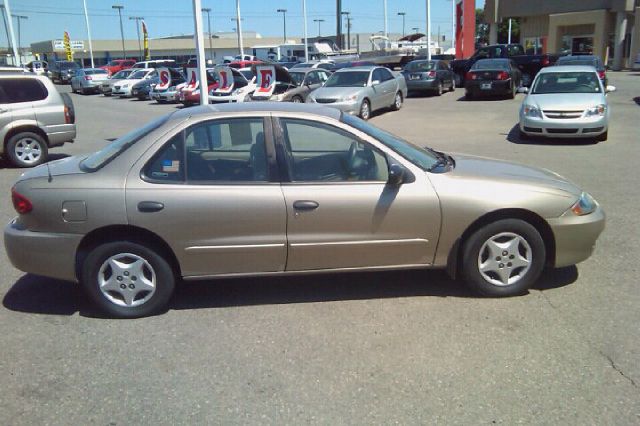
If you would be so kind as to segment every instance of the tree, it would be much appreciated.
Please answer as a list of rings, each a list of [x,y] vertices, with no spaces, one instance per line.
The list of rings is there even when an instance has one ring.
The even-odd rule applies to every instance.
[[[509,18],[504,18],[498,27],[498,43],[508,43]],[[519,18],[513,18],[512,20],[511,43],[520,43],[520,35]]]
[[[479,8],[475,10],[476,26],[476,45],[488,43],[488,38],[489,26],[486,22],[485,18],[484,9]]]

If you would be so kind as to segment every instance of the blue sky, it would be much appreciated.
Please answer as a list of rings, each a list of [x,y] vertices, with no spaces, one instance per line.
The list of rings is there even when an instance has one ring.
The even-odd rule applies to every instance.
[[[129,20],[129,16],[144,16],[151,37],[193,33],[192,0],[87,0],[93,39],[116,39],[120,37],[117,11],[110,8],[114,4],[124,5],[123,20],[125,38],[136,38],[135,21]],[[21,45],[25,46],[32,42],[60,38],[65,30],[69,31],[71,39],[86,39],[86,31],[81,0],[9,0],[12,13],[29,16],[21,24]],[[282,36],[282,15],[275,11],[279,8],[287,8],[287,36],[301,36],[303,32],[302,0],[240,0],[243,23],[243,30],[254,30],[265,36]],[[342,0],[343,10],[351,12],[353,32],[367,32],[374,33],[383,29],[383,0]],[[425,0],[388,0],[389,32],[402,32],[402,18],[397,12],[406,12],[406,33],[412,32],[411,27],[419,27],[421,32],[425,31]],[[324,19],[322,26],[323,35],[335,32],[335,0],[307,0],[307,10],[310,36],[317,35],[317,25],[312,19]],[[236,24],[231,20],[235,15],[235,0],[202,0],[203,7],[211,7],[212,31],[230,31]],[[442,34],[451,35],[451,0],[431,0],[433,33],[437,33],[438,25]],[[0,33],[0,45],[7,45],[5,28]],[[483,7],[485,0],[476,0],[476,7]],[[13,29],[17,32],[16,18]]]

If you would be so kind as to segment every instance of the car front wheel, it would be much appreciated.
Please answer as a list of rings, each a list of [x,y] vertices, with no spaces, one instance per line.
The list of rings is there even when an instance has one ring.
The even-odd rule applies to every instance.
[[[400,110],[403,104],[403,97],[401,92],[397,92],[395,96],[393,106],[392,104],[392,108],[395,112],[396,111]]]
[[[138,243],[124,241],[106,243],[98,246],[89,253],[82,266],[82,284],[89,296],[103,312],[111,316],[119,318],[133,318],[146,316],[158,313],[165,308],[173,293],[175,285],[175,274],[166,259],[154,251]]]
[[[544,267],[546,254],[543,240],[536,228],[524,221],[516,219],[505,219],[496,221],[481,228],[472,234],[463,246],[463,275],[468,285],[477,292],[486,296],[501,297],[520,295],[527,291],[539,277]]]
[[[362,103],[360,109],[359,114],[360,118],[366,121],[370,118],[371,111],[370,109],[370,105],[369,101],[365,99]]]

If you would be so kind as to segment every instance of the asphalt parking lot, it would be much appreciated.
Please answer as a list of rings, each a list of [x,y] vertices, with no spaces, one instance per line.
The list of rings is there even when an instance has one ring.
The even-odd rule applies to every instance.
[[[610,94],[611,126],[607,142],[519,141],[515,127],[522,94],[514,100],[464,101],[462,89],[439,97],[410,97],[401,111],[376,114],[371,122],[412,142],[445,151],[495,157],[548,168],[585,187],[604,207],[609,218],[594,255],[579,266],[546,272],[533,290],[524,296],[507,299],[478,298],[440,271],[430,271],[327,275],[311,277],[243,279],[188,283],[179,286],[169,311],[161,316],[136,320],[101,319],[76,285],[21,273],[1,255],[0,414],[2,424],[415,424],[516,424],[640,424],[640,289],[638,285],[640,251],[638,181],[640,102],[640,73],[610,73],[610,82],[619,90]],[[79,135],[75,143],[51,150],[53,158],[90,152],[156,116],[176,109],[176,105],[159,105],[144,101],[74,95]],[[15,214],[8,198],[11,185],[20,172],[3,162],[0,171],[0,222],[7,223]]]

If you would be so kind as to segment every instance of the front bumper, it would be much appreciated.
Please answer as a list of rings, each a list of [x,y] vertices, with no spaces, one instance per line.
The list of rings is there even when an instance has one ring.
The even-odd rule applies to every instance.
[[[547,221],[551,228],[555,238],[555,249],[556,253],[554,267],[561,267],[574,265],[587,259],[593,252],[598,237],[604,229],[605,225],[605,212],[599,205],[593,213],[582,216],[576,216],[570,211],[558,218],[548,219]]]
[[[540,136],[556,138],[582,138],[595,137],[608,131],[608,116],[598,116],[570,119],[558,119],[529,117],[520,112],[520,131],[531,136]]]
[[[28,231],[20,226],[18,220],[14,219],[5,227],[4,234],[5,248],[9,259],[16,268],[25,272],[64,280],[77,281],[75,261],[77,249],[83,237],[82,235],[72,234],[34,232]]]
[[[157,101],[173,102],[177,102],[179,100],[179,96],[177,91],[173,91],[153,92],[153,91],[149,93],[150,98]]]
[[[328,107],[336,108],[345,113],[353,115],[358,115],[360,111],[361,100],[351,101],[344,101],[326,102],[326,100],[322,101],[317,101],[316,99],[308,97],[307,103],[316,103],[316,104]]]
[[[122,87],[118,88],[117,89],[115,85],[112,90],[112,95],[127,97],[131,96],[131,87],[123,88]]]
[[[246,94],[236,95],[211,95],[210,93],[209,98],[209,103],[215,104],[222,103],[231,103],[244,102],[245,97],[247,96]]]

